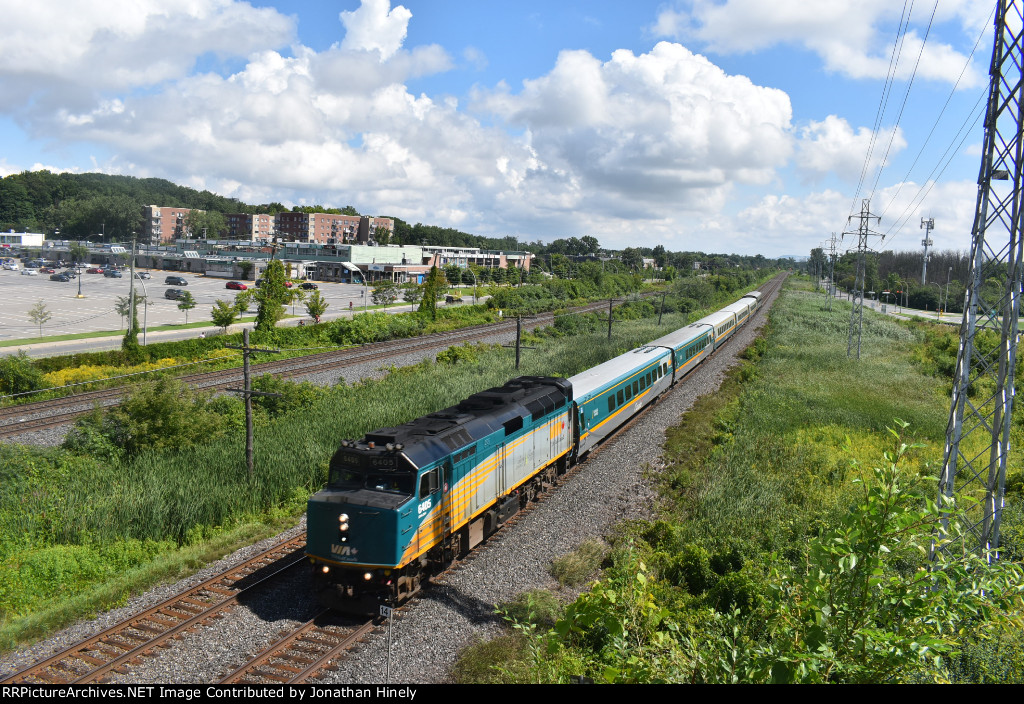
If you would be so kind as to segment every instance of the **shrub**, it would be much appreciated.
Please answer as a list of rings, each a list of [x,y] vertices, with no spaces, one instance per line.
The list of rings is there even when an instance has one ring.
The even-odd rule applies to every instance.
[[[43,374],[23,350],[17,354],[0,357],[0,392],[7,394],[17,394],[36,390],[44,387]]]

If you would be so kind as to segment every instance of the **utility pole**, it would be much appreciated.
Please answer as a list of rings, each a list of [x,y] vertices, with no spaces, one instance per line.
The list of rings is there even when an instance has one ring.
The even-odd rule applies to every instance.
[[[927,286],[927,267],[929,255],[928,254],[928,248],[933,245],[933,241],[930,237],[930,232],[934,227],[934,219],[930,218],[926,219],[922,217],[921,222],[921,226],[926,232],[925,236],[922,240],[922,244],[924,248],[922,275],[921,281],[923,286]]]
[[[225,345],[226,349],[240,349],[243,353],[243,389],[225,389],[228,391],[243,394],[245,406],[246,432],[246,460],[248,472],[251,479],[254,474],[254,468],[253,447],[254,443],[252,409],[252,396],[282,397],[283,394],[255,391],[251,390],[250,364],[249,359],[252,353],[259,352],[274,353],[278,350],[251,348],[249,344],[249,328],[244,328],[243,333],[243,343],[241,347],[237,346]]]
[[[880,221],[880,216],[875,216],[870,213],[870,199],[863,199],[860,215],[848,217],[848,224],[855,218],[859,219],[860,223],[856,231],[849,231],[842,234],[858,234],[858,253],[857,272],[853,294],[853,304],[848,336],[848,358],[852,355],[854,331],[856,325],[857,339],[856,354],[858,361],[860,357],[863,319],[863,304],[865,281],[865,261],[868,248],[867,243],[870,236],[885,237],[878,233],[870,231],[869,226],[871,218]]]
[[[607,339],[611,341],[612,334],[613,312],[613,299],[609,299],[608,327]]]
[[[940,509],[954,505],[967,509],[960,519],[968,544],[949,544],[945,549],[952,553],[973,549],[990,559],[995,559],[1004,500],[1006,464],[1009,451],[1022,275],[1021,210],[1024,118],[1020,98],[1024,86],[1021,18],[1024,0],[997,0],[994,27],[995,31],[975,218],[972,230],[971,259],[942,468],[937,499]],[[976,343],[979,332],[1001,337],[998,345]],[[1001,283],[998,289],[982,285],[993,277]],[[943,517],[943,525],[948,528],[948,517]]]
[[[517,371],[520,367],[522,349],[536,349],[535,347],[529,346],[524,346],[521,344],[522,330],[522,316],[517,314],[516,321],[516,340],[514,345],[515,349],[515,368]],[[505,345],[505,347],[509,347],[512,345]]]

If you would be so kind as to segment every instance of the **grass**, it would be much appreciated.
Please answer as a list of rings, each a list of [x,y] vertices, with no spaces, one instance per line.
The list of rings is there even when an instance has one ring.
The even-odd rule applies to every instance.
[[[306,497],[325,482],[327,462],[342,439],[356,437],[374,428],[394,425],[457,402],[476,391],[500,384],[515,375],[513,352],[501,348],[480,353],[478,363],[445,365],[441,375],[432,363],[398,370],[383,379],[333,391],[315,404],[311,411],[272,422],[257,435],[255,453],[257,475],[250,479],[245,471],[244,437],[240,434],[201,446],[143,454],[131,460],[102,462],[60,451],[0,446],[0,480],[8,490],[0,496],[0,593],[0,612],[5,623],[0,627],[0,642],[5,648],[90,612],[115,604],[129,589],[142,587],[152,575],[144,564],[132,565],[127,574],[139,574],[121,586],[93,567],[103,561],[103,547],[123,540],[157,545],[157,560],[176,564],[176,545],[190,551],[214,534],[280,511],[294,517],[301,513]],[[612,342],[599,335],[547,341],[525,354],[520,374],[570,375],[656,336],[660,330],[651,320],[617,324]],[[44,574],[72,546],[76,560],[61,562],[61,579],[36,583],[25,574],[29,566],[43,562],[49,568],[32,574]],[[683,316],[666,317],[665,326],[683,324]],[[43,560],[47,551],[56,551],[53,559]],[[584,353],[567,354],[580,345]],[[160,575],[174,570],[155,568]],[[20,577],[32,582],[19,586]]]
[[[665,467],[659,478],[665,509],[659,520],[622,525],[614,537],[609,564],[597,586],[569,606],[559,632],[572,625],[564,639],[519,627],[495,649],[517,659],[480,667],[490,653],[481,646],[465,652],[459,666],[464,673],[483,671],[488,682],[504,672],[506,681],[563,682],[578,674],[618,681],[696,681],[715,668],[701,658],[719,658],[721,653],[702,649],[707,642],[723,642],[722,619],[749,612],[772,592],[767,579],[774,564],[804,565],[808,542],[839,522],[863,495],[860,480],[871,473],[855,461],[875,462],[893,443],[887,431],[897,417],[910,423],[904,439],[925,447],[911,451],[904,482],[922,500],[935,498],[937,468],[941,462],[949,404],[948,380],[932,374],[935,365],[923,362],[929,323],[904,322],[865,312],[861,360],[846,357],[849,305],[837,302],[826,312],[822,298],[804,289],[790,287],[776,302],[763,338],[753,344],[716,393],[703,396],[666,434]],[[1008,559],[1019,559],[1021,542],[1021,494],[1024,490],[1019,455],[1011,458],[1003,532]],[[762,632],[764,624],[751,623],[746,634],[729,643],[741,653]],[[609,624],[630,638],[621,642],[608,638]],[[1014,447],[1020,447],[1020,422],[1013,423]],[[1009,644],[1021,651],[1019,634]],[[992,655],[979,644],[982,659]]]
[[[127,330],[123,328],[119,330],[97,331],[24,338],[0,341],[0,347],[16,347],[28,345],[71,340],[114,337],[122,337]],[[195,321],[187,324],[170,324],[148,327],[147,332],[155,332],[217,327],[210,321]],[[237,319],[234,324],[255,322],[255,315],[245,318]],[[285,318],[291,318],[296,316],[286,315]],[[142,334],[140,327],[140,340]]]
[[[561,586],[576,586],[583,583],[590,577],[596,573],[607,553],[607,549],[602,541],[595,539],[590,539],[585,541],[572,552],[553,560],[550,570],[551,575],[558,581]]]

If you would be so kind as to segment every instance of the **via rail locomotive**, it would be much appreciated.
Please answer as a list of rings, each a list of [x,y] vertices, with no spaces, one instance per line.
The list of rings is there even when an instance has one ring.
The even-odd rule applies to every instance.
[[[426,578],[479,544],[587,453],[721,346],[758,310],[763,295],[756,290],[718,312],[570,378],[518,377],[501,386],[475,394],[456,405],[396,427],[377,430],[356,441],[344,441],[330,461],[328,484],[308,501],[306,552],[314,566],[314,584],[322,603],[347,611],[370,612],[380,603],[399,603],[417,592]]]

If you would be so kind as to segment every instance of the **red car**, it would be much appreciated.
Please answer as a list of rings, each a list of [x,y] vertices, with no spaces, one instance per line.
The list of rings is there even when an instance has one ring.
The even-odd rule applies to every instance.
[[[51,274],[56,273],[54,268],[47,267],[42,267],[39,269],[40,273],[44,273]]]
[[[226,284],[226,289],[230,289],[243,291],[247,290],[248,286],[238,281],[228,281]]]
[[[86,269],[86,273],[95,274],[102,274],[104,273],[104,269],[100,267],[94,267]]]

